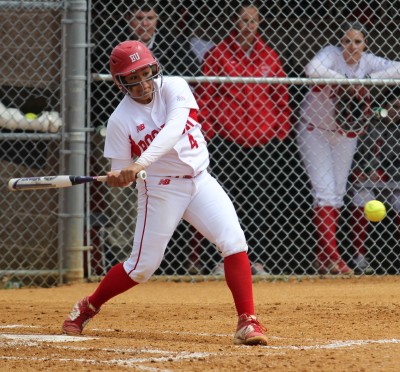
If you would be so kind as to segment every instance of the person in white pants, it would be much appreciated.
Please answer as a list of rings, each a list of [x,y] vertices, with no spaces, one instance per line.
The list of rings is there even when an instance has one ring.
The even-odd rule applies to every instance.
[[[160,265],[168,243],[181,219],[186,220],[217,247],[224,260],[226,282],[232,294],[238,317],[238,324],[233,340],[234,344],[247,345],[267,345],[265,330],[255,316],[250,263],[247,254],[248,247],[233,204],[219,183],[207,171],[209,157],[206,142],[197,119],[198,106],[187,82],[181,77],[162,77],[160,66],[148,48],[139,41],[125,41],[115,47],[110,55],[110,69],[115,85],[126,94],[108,121],[104,155],[111,159],[111,169],[107,181],[110,187],[126,187],[136,181],[136,174],[145,169],[147,173],[147,179],[137,181],[138,195],[137,220],[132,251],[127,260],[112,267],[94,292],[76,303],[62,326],[63,332],[69,335],[80,335],[90,319],[100,311],[100,307],[110,299],[139,284],[147,282]]]
[[[351,270],[341,257],[336,240],[336,231],[340,214],[340,209],[343,205],[347,182],[357,144],[358,133],[341,127],[338,123],[336,100],[351,100],[352,97],[338,97],[338,90],[346,91],[343,87],[326,84],[313,86],[306,94],[300,108],[300,117],[298,125],[298,145],[306,171],[310,179],[314,201],[314,223],[317,235],[316,268],[320,274],[353,274]],[[313,78],[400,78],[400,62],[394,62],[365,51],[366,47],[366,32],[362,24],[345,22],[340,29],[340,46],[329,45],[325,47],[315,55],[305,68],[306,77]],[[353,90],[352,95],[360,95],[362,90],[367,89],[363,86],[351,86],[346,92]],[[350,122],[355,120],[351,115],[345,118]]]

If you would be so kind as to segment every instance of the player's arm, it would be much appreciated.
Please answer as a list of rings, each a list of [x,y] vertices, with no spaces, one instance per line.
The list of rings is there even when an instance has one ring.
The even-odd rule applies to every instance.
[[[371,72],[369,74],[369,78],[379,78],[383,79],[388,78],[400,78],[400,62],[396,61],[392,61],[369,53],[367,56],[367,63]]]
[[[149,146],[136,161],[135,163],[143,167],[144,169],[170,151],[175,145],[181,137],[188,119],[190,111],[190,109],[185,107],[181,107],[171,110],[167,115],[166,121],[165,125]]]
[[[305,70],[307,77],[312,78],[345,78],[345,75],[333,70],[334,62],[337,57],[336,52],[336,48],[332,47],[326,47],[314,56],[310,62],[306,65]]]
[[[143,169],[135,171],[135,167],[133,167],[134,163],[133,159],[111,159],[111,171],[107,173],[107,182],[109,186],[114,187],[126,187],[131,185],[133,181],[128,181],[131,177],[130,174],[125,174],[121,177],[121,171],[125,169],[131,169],[131,172],[134,173],[135,177],[138,172]]]
[[[144,168],[134,164],[134,160],[132,159],[131,148],[131,144],[129,140],[129,132],[124,131],[124,127],[118,119],[112,116],[109,121],[107,127],[107,133],[105,143],[104,156],[111,159],[111,171],[107,173],[107,184],[112,187],[126,187],[136,180],[136,174]]]
[[[129,185],[136,180],[136,174],[143,170],[151,164],[170,151],[180,138],[181,137],[189,115],[190,110],[187,108],[176,108],[167,115],[166,124],[157,135],[150,145],[133,164],[129,164],[127,160],[123,160],[113,159],[112,166],[112,171],[108,173],[108,184],[113,187],[124,187]]]
[[[131,185],[136,180],[136,176],[140,171],[144,169],[140,164],[134,163],[132,165],[132,160],[130,160],[130,164],[122,168],[113,170],[107,173],[107,184],[112,187],[126,187]],[[114,167],[118,168],[124,166],[127,161],[123,160],[116,159],[112,159],[113,168]]]

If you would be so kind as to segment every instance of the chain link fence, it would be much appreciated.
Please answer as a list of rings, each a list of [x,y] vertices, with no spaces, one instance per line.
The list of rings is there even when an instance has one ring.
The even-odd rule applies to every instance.
[[[32,2],[0,1],[1,40],[0,45],[1,62],[0,71],[0,137],[1,217],[0,270],[2,282],[5,287],[18,287],[24,285],[50,285],[58,282],[60,267],[60,257],[58,252],[59,230],[58,210],[59,206],[59,193],[53,190],[40,192],[13,194],[7,188],[7,180],[12,177],[31,177],[60,173],[60,164],[62,145],[62,80],[64,52],[62,46],[62,21],[63,11],[62,2]]]
[[[188,81],[201,106],[199,116],[208,140],[211,157],[210,172],[221,182],[233,201],[248,240],[253,273],[266,278],[284,275],[312,275],[324,273],[314,265],[318,259],[318,226],[315,221],[315,200],[312,185],[298,141],[302,105],[307,94],[315,87],[353,87],[361,85],[368,88],[371,109],[384,107],[391,112],[391,122],[374,117],[369,121],[374,129],[359,136],[358,147],[347,182],[344,203],[340,208],[336,235],[339,254],[350,268],[357,269],[359,252],[368,262],[367,269],[359,272],[380,275],[399,273],[400,189],[397,115],[398,77],[370,80],[355,75],[337,79],[309,79],[305,69],[310,60],[326,45],[339,45],[342,21],[359,21],[367,31],[367,51],[389,60],[399,60],[399,1],[262,1],[257,4],[260,17],[258,27],[259,36],[277,56],[282,66],[283,76],[264,70],[261,76],[256,67],[234,68],[229,73],[213,69],[207,59],[214,48],[239,27],[235,17],[237,6],[247,2],[227,1],[142,1],[118,2],[94,0],[87,4],[88,69],[87,92],[86,155],[86,171],[92,175],[105,174],[110,164],[102,155],[108,117],[122,98],[109,76],[108,59],[112,48],[121,41],[134,38],[144,38],[154,28],[156,37],[150,41],[150,47],[162,66],[164,75],[181,75]],[[1,174],[3,187],[0,273],[7,286],[16,277],[25,285],[50,285],[61,281],[68,266],[63,258],[67,255],[63,246],[66,223],[60,206],[71,202],[63,192],[55,190],[9,193],[5,182],[15,175],[27,176],[59,174],[65,171],[64,141],[68,91],[64,92],[66,55],[64,17],[69,2],[34,1],[30,2],[2,1],[0,7],[3,29],[0,47],[2,56],[0,126]],[[135,225],[136,191],[131,189],[111,189],[103,184],[92,184],[85,189],[84,246],[91,246],[90,250],[81,249],[83,272],[85,277],[102,276],[115,263],[125,259],[130,253]],[[221,260],[215,249],[182,220],[168,247],[164,260],[156,275],[212,278],[221,272]],[[220,127],[224,117],[206,111],[224,103],[231,96],[230,121],[244,121],[241,110],[251,99],[260,112],[286,106],[291,115],[284,136],[272,135],[261,147],[228,140]],[[371,198],[381,200],[387,206],[387,216],[380,224],[365,223],[359,213],[364,203]],[[264,94],[263,90],[277,89],[271,107],[255,98]],[[26,119],[26,113],[38,114],[38,120]],[[248,141],[256,143],[260,139],[249,136]],[[236,124],[236,132],[247,129]],[[221,77],[217,82],[211,80],[215,76]],[[19,110],[9,114],[10,107]],[[45,112],[47,120],[39,121]]]

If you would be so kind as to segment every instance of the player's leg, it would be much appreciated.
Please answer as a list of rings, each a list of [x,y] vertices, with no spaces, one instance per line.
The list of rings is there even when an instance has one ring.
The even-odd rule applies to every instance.
[[[77,302],[63,324],[63,332],[72,335],[79,335],[91,318],[99,312],[102,305],[112,298],[124,292],[138,284],[146,282],[159,266],[162,260],[167,245],[191,197],[191,189],[187,187],[182,189],[182,185],[177,182],[173,182],[165,184],[160,183],[160,179],[154,177],[138,184],[138,210],[134,241],[131,255],[124,263],[120,263],[112,267],[100,283],[93,294]]]
[[[335,196],[336,200],[335,204],[337,208],[341,208],[344,204],[344,197],[347,192],[348,179],[353,162],[353,160],[357,145],[357,138],[355,137],[349,138],[345,136],[337,136],[333,144],[332,142],[332,154],[334,171],[335,185]],[[335,269],[338,274],[351,274],[352,272],[342,258],[339,256],[338,260],[335,263]]]
[[[194,196],[183,217],[187,221],[195,227],[203,236],[216,245],[224,259],[224,269],[226,282],[232,294],[239,319],[236,333],[234,339],[235,344],[243,344],[250,345],[267,344],[267,340],[264,334],[265,329],[258,321],[254,313],[254,303],[252,287],[252,279],[250,263],[247,254],[247,246],[243,230],[241,229],[237,215],[231,200],[216,180],[207,173],[204,173],[195,180],[196,190]]]
[[[354,155],[356,151],[357,143],[357,138],[348,138],[344,136],[337,136],[338,138],[332,146],[332,153],[334,172],[335,184],[336,206],[341,207],[344,205],[344,198],[347,192],[348,179],[353,162]]]
[[[299,133],[298,140],[299,148],[303,163],[311,182],[314,201],[314,214],[313,221],[316,232],[316,256],[315,265],[319,273],[324,274],[329,273],[329,269],[331,265],[331,260],[337,259],[336,234],[336,228],[338,212],[335,206],[335,183],[332,158],[329,132],[322,132],[316,129],[310,130],[302,128]]]

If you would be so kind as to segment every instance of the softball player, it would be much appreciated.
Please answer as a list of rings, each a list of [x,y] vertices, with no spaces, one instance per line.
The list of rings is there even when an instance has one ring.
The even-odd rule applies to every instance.
[[[314,222],[317,233],[317,256],[316,265],[320,274],[349,274],[353,272],[342,259],[338,250],[336,239],[336,231],[340,210],[344,203],[347,181],[356,147],[358,134],[350,129],[344,129],[338,124],[348,124],[354,121],[357,110],[354,110],[344,118],[337,115],[337,102],[346,108],[346,101],[353,102],[354,96],[365,96],[366,87],[351,86],[348,90],[343,87],[335,88],[329,85],[313,87],[306,95],[301,105],[298,132],[298,144],[306,170],[310,178],[314,200]],[[363,78],[367,77],[376,78],[400,78],[400,63],[385,59],[364,51],[366,47],[366,33],[362,25],[358,23],[345,23],[342,28],[341,46],[328,46],[324,48],[307,64],[305,71],[307,76],[313,78]],[[365,111],[364,106],[357,111]],[[345,96],[349,93],[352,97]]]
[[[247,253],[247,244],[232,202],[219,184],[207,171],[209,159],[206,143],[197,120],[198,106],[187,83],[180,77],[162,77],[159,65],[149,50],[139,41],[126,41],[115,47],[111,53],[110,62],[111,73],[115,83],[125,96],[109,119],[105,147],[105,156],[111,159],[111,170],[108,174],[108,184],[113,187],[125,187],[136,181],[136,174],[145,168],[147,172],[147,179],[138,181],[138,213],[132,253],[126,261],[115,266],[109,271],[93,294],[77,302],[63,324],[63,332],[70,335],[80,335],[84,327],[106,301],[138,284],[146,282],[159,266],[170,238],[182,218],[191,224],[204,236],[217,246],[224,260],[226,282],[232,293],[238,315],[238,324],[234,339],[234,344],[255,345],[267,345],[265,330],[254,314],[251,271]]]

